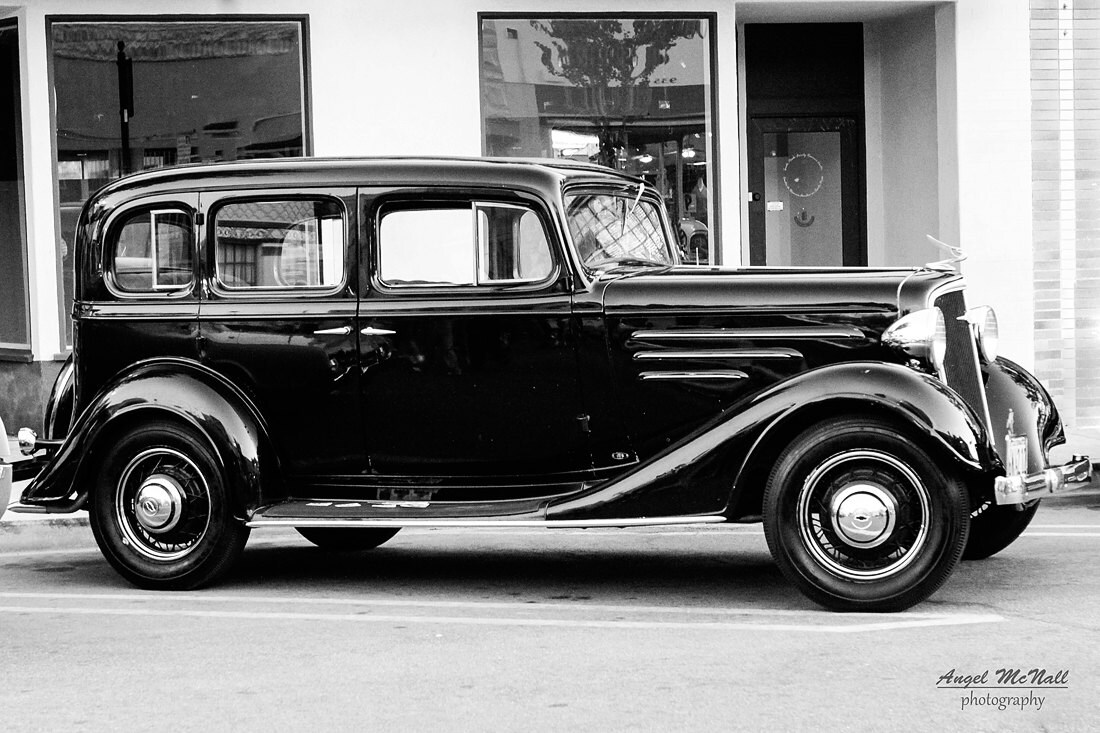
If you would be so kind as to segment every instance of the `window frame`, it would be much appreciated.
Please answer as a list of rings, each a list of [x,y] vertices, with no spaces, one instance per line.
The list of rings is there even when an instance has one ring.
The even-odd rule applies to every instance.
[[[135,201],[132,205],[114,212],[104,226],[100,243],[102,276],[107,290],[115,298],[127,300],[149,300],[180,299],[194,294],[199,280],[197,263],[199,254],[195,207],[181,200],[172,198],[154,201],[142,200]],[[185,215],[190,223],[191,277],[187,283],[176,287],[156,287],[155,282],[156,262],[155,215],[168,213]],[[154,284],[151,290],[132,290],[122,287],[118,279],[116,265],[119,236],[126,226],[143,214],[148,216],[151,227],[150,243],[151,251],[151,274]]]
[[[24,309],[21,327],[23,340],[10,342],[0,341],[0,362],[29,362],[33,360],[32,339],[32,316],[29,236],[26,197],[27,184],[25,166],[26,148],[24,137],[25,120],[22,108],[23,93],[20,85],[27,80],[26,60],[20,56],[15,63],[13,93],[15,105],[12,111],[15,148],[14,152],[17,196],[16,205],[18,211],[13,224],[18,230],[18,235],[13,244],[22,269],[21,295]],[[0,21],[0,30],[10,30],[15,32],[16,45],[26,42],[26,24],[18,18],[5,18]],[[17,320],[9,314],[10,321]]]
[[[260,297],[309,298],[332,296],[341,293],[348,287],[353,266],[349,262],[349,256],[355,249],[353,223],[349,207],[343,196],[329,190],[319,191],[295,191],[273,188],[267,191],[259,190],[227,192],[217,195],[216,200],[202,206],[206,220],[203,236],[206,253],[204,260],[206,279],[212,292],[223,298],[244,299]],[[339,281],[331,285],[313,286],[292,286],[230,287],[221,281],[218,263],[218,247],[217,224],[218,214],[228,205],[244,203],[274,203],[288,201],[324,201],[336,204],[340,209],[344,235],[343,249],[340,267],[342,275]]]
[[[370,280],[373,288],[384,293],[423,293],[483,296],[492,294],[542,291],[562,278],[562,254],[556,238],[557,229],[539,200],[513,199],[498,198],[479,193],[466,195],[443,195],[417,199],[412,196],[389,197],[376,205],[370,218],[371,233],[374,244],[370,257]],[[479,279],[473,283],[390,283],[382,279],[382,257],[381,224],[384,217],[395,211],[432,210],[455,209],[469,212],[474,276]],[[480,282],[480,246],[478,232],[478,220],[479,206],[511,208],[536,214],[543,232],[551,265],[547,276],[532,280],[495,280]]]

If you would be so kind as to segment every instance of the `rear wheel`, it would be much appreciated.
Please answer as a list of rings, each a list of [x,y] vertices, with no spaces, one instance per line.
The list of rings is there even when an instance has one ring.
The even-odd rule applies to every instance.
[[[1018,538],[1031,522],[1039,506],[1039,501],[1035,500],[1032,504],[1021,509],[1008,505],[997,505],[988,501],[977,507],[970,515],[970,534],[963,556],[963,560],[980,560],[993,556],[1006,548]]]
[[[327,550],[345,552],[363,551],[373,549],[383,544],[398,533],[399,528],[351,528],[301,527],[296,529],[303,537],[318,547]]]
[[[192,429],[170,422],[156,422],[139,427],[122,436],[103,457],[91,498],[90,521],[94,536],[107,561],[125,578],[139,587],[160,590],[188,590],[210,584],[227,572],[242,551],[250,531],[230,510],[224,478],[215,456],[203,439]]]
[[[764,497],[764,526],[769,549],[785,576],[814,601],[834,610],[877,611],[901,611],[929,596],[944,583],[960,559],[967,540],[969,505],[965,487],[890,423],[870,418],[845,418],[821,423],[803,432],[783,451],[769,478]]]

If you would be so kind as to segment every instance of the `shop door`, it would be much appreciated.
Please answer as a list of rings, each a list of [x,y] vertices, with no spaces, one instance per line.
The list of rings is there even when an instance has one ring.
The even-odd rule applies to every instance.
[[[858,124],[855,117],[752,117],[749,122],[749,187],[750,265],[825,267],[867,264],[863,231],[860,176],[862,169],[857,136]]]

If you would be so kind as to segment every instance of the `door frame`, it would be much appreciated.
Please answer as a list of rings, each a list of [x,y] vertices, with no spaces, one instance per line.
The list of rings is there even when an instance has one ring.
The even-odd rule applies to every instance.
[[[841,193],[842,199],[842,266],[865,266],[867,262],[866,193],[861,174],[865,169],[862,141],[862,126],[857,117],[850,115],[754,115],[748,119],[747,156],[749,194],[748,209],[749,241],[749,265],[766,265],[766,204],[764,191],[763,135],[781,132],[840,132],[842,155],[851,155],[853,164],[842,167]]]

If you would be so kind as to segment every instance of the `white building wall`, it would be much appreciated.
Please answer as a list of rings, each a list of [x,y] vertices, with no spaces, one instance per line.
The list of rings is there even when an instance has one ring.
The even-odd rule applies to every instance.
[[[1034,290],[1032,274],[1032,237],[1029,0],[963,0],[956,5],[955,22],[959,203],[960,242],[969,256],[962,269],[968,281],[970,305],[990,304],[997,310],[1001,324],[1001,352],[1030,369],[1034,362]]]
[[[958,156],[958,235],[970,258],[963,268],[972,287],[971,303],[991,303],[1001,313],[1003,351],[1029,366],[1033,360],[1032,313],[1028,0],[959,0],[950,23],[943,23],[944,5],[937,6],[934,32],[926,11],[908,21],[921,30],[911,54],[927,69],[931,48],[938,50],[937,74],[948,68],[942,54],[953,49],[957,79],[940,80],[937,93],[922,88],[908,111],[895,105],[905,101],[906,87],[899,75],[906,57],[895,52],[879,58],[880,110],[881,158],[869,179],[881,196],[878,220],[868,228],[882,238],[876,250],[885,262],[922,259],[915,250],[902,256],[886,250],[911,227],[931,229],[944,205],[942,191],[952,183],[941,163]],[[590,12],[596,8],[585,0],[530,3],[516,0],[445,0],[367,6],[353,0],[331,0],[321,5],[293,0],[193,0],[187,14],[309,14],[312,139],[316,155],[429,154],[478,155],[481,151],[477,12]],[[61,341],[58,303],[53,135],[47,67],[46,16],[65,14],[148,16],[153,5],[142,0],[39,0],[13,12],[19,19],[24,55],[23,92],[33,348],[37,359],[53,358]],[[728,265],[741,262],[741,205],[736,6],[777,12],[776,20],[788,20],[781,8],[813,5],[846,21],[892,6],[907,14],[921,4],[860,2],[780,3],[678,3],[650,0],[605,0],[597,8],[603,12],[716,12],[719,166],[723,258]],[[921,189],[939,176],[939,196],[912,225],[888,215],[905,197],[890,195],[915,170]],[[945,140],[942,120],[935,117],[907,118],[935,104],[953,83],[957,144]],[[915,124],[921,141],[918,154],[898,152],[906,124]],[[904,25],[880,25],[879,48],[904,36]],[[941,161],[939,173],[911,164],[925,158]],[[937,118],[939,140],[928,131]]]
[[[480,155],[482,143],[479,95],[478,13],[594,12],[597,8],[584,0],[527,3],[509,0],[422,0],[403,3],[363,3],[357,0],[328,0],[321,4],[296,0],[191,0],[184,11],[189,15],[307,15],[309,19],[309,78],[313,152],[317,156],[368,155]],[[22,80],[25,147],[32,346],[35,360],[54,359],[62,342],[58,300],[56,190],[46,25],[48,15],[152,16],[182,12],[178,7],[141,0],[36,0],[25,7],[0,8],[0,17],[18,17],[24,64]],[[718,101],[715,132],[721,145],[718,169],[723,255],[726,264],[740,264],[739,152],[737,122],[737,64],[733,2],[675,2],[671,0],[604,0],[597,10],[627,17],[640,12],[716,13]]]

